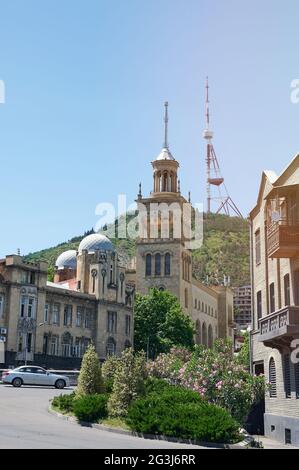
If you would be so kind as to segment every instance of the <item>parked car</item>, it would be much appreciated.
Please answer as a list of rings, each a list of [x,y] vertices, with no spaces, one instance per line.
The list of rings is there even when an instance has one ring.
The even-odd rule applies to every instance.
[[[23,366],[10,370],[4,371],[2,375],[2,382],[5,384],[10,384],[15,387],[20,387],[24,385],[53,386],[59,389],[63,389],[64,387],[68,387],[70,384],[69,378],[65,376],[52,373],[46,370],[41,367],[35,366]]]

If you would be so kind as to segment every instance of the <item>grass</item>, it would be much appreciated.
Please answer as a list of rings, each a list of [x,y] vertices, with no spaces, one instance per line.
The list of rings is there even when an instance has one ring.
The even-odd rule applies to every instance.
[[[98,423],[106,426],[118,428],[124,430],[131,430],[129,426],[125,423],[125,421],[119,418],[107,418],[103,420]]]

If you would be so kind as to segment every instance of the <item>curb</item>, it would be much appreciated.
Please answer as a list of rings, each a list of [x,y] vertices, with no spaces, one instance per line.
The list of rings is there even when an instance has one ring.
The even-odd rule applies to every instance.
[[[246,436],[244,440],[236,444],[223,444],[219,443],[203,442],[190,439],[183,439],[173,438],[161,435],[145,434],[136,432],[94,423],[90,423],[82,421],[78,421],[75,417],[71,416],[64,415],[52,409],[51,404],[48,409],[48,412],[53,415],[60,419],[71,422],[80,426],[92,428],[112,433],[126,435],[139,438],[163,441],[175,443],[189,444],[208,448],[225,449],[245,449],[248,444],[255,439],[251,436],[246,434]]]

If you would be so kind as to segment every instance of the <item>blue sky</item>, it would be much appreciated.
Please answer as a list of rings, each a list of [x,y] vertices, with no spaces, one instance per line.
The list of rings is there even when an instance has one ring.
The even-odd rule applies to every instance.
[[[206,75],[210,76],[211,120],[215,134],[214,145],[229,192],[244,214],[254,205],[262,169],[273,169],[279,173],[299,150],[299,106],[290,102],[290,82],[299,77],[298,49],[299,45],[298,1],[181,0],[29,0],[0,1],[0,78],[6,84],[6,103],[0,105],[0,206],[1,214],[0,257],[20,249],[23,254],[57,244],[90,228],[96,223],[95,207],[100,202],[116,202],[118,193],[127,193],[128,203],[134,200],[141,179],[145,195],[151,190],[152,180],[151,162],[159,153],[163,140],[163,101],[169,100],[169,137],[171,151],[181,164],[181,188],[185,194],[191,189],[193,202],[205,201],[205,144],[202,138],[204,123],[204,84]]]

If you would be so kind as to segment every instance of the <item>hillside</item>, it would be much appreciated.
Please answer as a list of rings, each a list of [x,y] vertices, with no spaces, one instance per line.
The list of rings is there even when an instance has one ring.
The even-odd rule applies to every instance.
[[[193,252],[194,266],[194,276],[205,283],[208,275],[210,283],[215,283],[222,282],[224,275],[230,276],[232,286],[248,284],[250,280],[249,259],[249,228],[246,220],[230,216],[212,214],[204,218],[204,241],[203,245],[200,249]],[[56,246],[33,253],[27,254],[26,259],[31,261],[44,260],[49,263],[49,278],[52,279],[54,270],[55,261],[62,252],[69,249],[77,249],[82,238],[91,233],[91,230],[82,235],[73,238]],[[126,239],[119,239],[112,236],[110,237],[117,249],[122,262],[128,265],[131,259],[135,254],[135,244],[134,240]],[[128,222],[135,215],[130,213],[127,217]],[[109,230],[114,227],[110,225]]]

